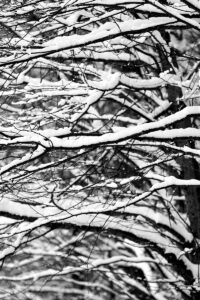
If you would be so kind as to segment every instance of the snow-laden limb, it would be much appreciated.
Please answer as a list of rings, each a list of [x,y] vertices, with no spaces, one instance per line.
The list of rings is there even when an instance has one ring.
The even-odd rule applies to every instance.
[[[116,73],[113,75],[109,74],[105,74],[105,75],[102,81],[98,82],[93,82],[88,80],[87,82],[91,88],[92,86],[93,90],[89,94],[89,96],[86,101],[85,106],[81,112],[74,115],[70,121],[72,122],[76,122],[79,119],[87,112],[90,107],[91,106],[101,99],[101,98],[104,94],[105,91],[108,91],[113,89],[118,85],[120,73]],[[110,78],[111,75],[111,80]]]
[[[90,33],[83,36],[77,36],[77,35],[66,37],[58,37],[43,44],[44,48],[43,49],[44,52],[55,52],[69,49],[79,47],[83,44],[85,45],[105,40],[112,36],[112,38],[116,36],[130,32],[131,33],[138,33],[148,30],[153,30],[156,26],[160,26],[173,23],[177,21],[173,18],[157,18],[150,18],[147,20],[131,20],[118,23],[117,24],[108,22],[104,24],[97,29]],[[35,51],[35,53],[40,52],[40,50]]]
[[[125,201],[119,201],[115,204],[111,204],[95,203],[86,202],[84,208],[81,201],[75,201],[73,198],[66,203],[65,202],[65,198],[63,199],[63,203],[58,203],[61,210],[51,204],[49,207],[45,205],[43,206],[38,206],[37,209],[33,207],[26,205],[26,203],[22,204],[8,199],[1,200],[0,205],[0,211],[5,212],[14,216],[18,216],[30,218],[37,218],[41,216],[48,218],[41,225],[43,225],[51,221],[59,219],[61,220],[66,217],[63,213],[63,211],[69,213],[69,216],[75,216],[91,214],[100,213],[111,213],[115,211],[124,210],[128,212],[130,206],[138,203],[152,195],[155,192],[161,189],[165,189],[169,187],[176,186],[200,186],[200,181],[195,179],[187,180],[182,180],[171,176],[165,178],[163,182],[155,183],[150,189],[150,190],[139,195],[135,196],[131,199],[129,198]],[[155,213],[155,219],[161,219],[161,215],[159,213]],[[146,212],[150,211],[150,216],[154,212],[148,209]],[[188,232],[189,240],[191,236]],[[49,220],[48,219],[49,216],[51,216]]]
[[[166,81],[161,78],[154,77],[149,79],[137,79],[131,78],[123,74],[122,75],[120,78],[120,83],[131,88],[137,89],[140,90],[148,90],[153,89],[166,85]]]
[[[192,241],[192,235],[188,231],[187,225],[183,221],[178,215],[174,215],[175,220],[170,220],[168,216],[162,216],[162,214],[158,212],[154,212],[154,209],[148,208],[133,206],[133,204],[145,198],[158,189],[165,188],[176,184],[175,180],[171,181],[166,179],[165,183],[159,183],[154,185],[150,192],[145,193],[142,195],[134,197],[133,200],[128,199],[127,202],[120,202],[115,205],[107,205],[107,207],[103,204],[95,204],[85,203],[85,207],[83,207],[78,203],[74,201],[67,205],[62,205],[63,211],[60,211],[57,207],[39,206],[36,207],[11,201],[7,199],[1,201],[0,206],[1,212],[7,213],[15,218],[17,216],[28,218],[40,218],[32,224],[24,226],[22,225],[8,235],[2,235],[2,237],[11,236],[24,231],[31,230],[38,227],[42,226],[47,225],[52,222],[67,222],[68,218],[70,224],[73,219],[78,226],[78,219],[92,218],[92,215],[100,214],[105,213],[112,215],[112,212],[117,211],[119,215],[122,214],[129,214],[133,216],[142,216],[148,220],[154,223],[155,222],[162,226],[167,227],[171,230],[176,234],[182,236],[183,240]],[[184,184],[189,184],[181,181],[181,183],[178,182],[177,185]],[[95,221],[96,223],[96,216]]]
[[[38,145],[37,149],[30,153],[28,153],[24,156],[22,158],[13,160],[12,162],[0,168],[0,175],[5,174],[3,173],[7,172],[13,168],[15,168],[26,163],[36,159],[37,158],[38,158],[45,153],[46,149]]]
[[[52,144],[51,145],[56,148],[58,147],[65,148],[73,148],[77,149],[79,148],[110,143],[116,143],[125,140],[143,135],[148,132],[154,131],[158,129],[165,128],[170,125],[176,122],[183,120],[189,116],[200,115],[200,107],[188,107],[183,109],[183,110],[172,115],[162,119],[158,121],[153,122],[149,124],[144,124],[136,126],[121,130],[116,133],[106,133],[100,136],[87,136],[87,140],[83,137],[75,138],[64,138],[61,140],[55,137],[49,138]],[[178,131],[182,137],[187,138],[193,138],[195,135],[198,139],[200,136],[199,130],[189,129],[176,129],[168,131],[171,132],[175,131],[174,135],[179,138]],[[159,137],[165,139],[165,131],[158,132]],[[156,132],[151,135],[153,136],[156,135]],[[21,138],[20,141],[23,142],[23,138]],[[151,134],[149,133],[145,135],[147,136]],[[15,141],[13,139],[12,143]],[[168,136],[170,137],[170,133]],[[31,141],[34,142],[34,140]]]
[[[61,57],[67,59],[74,59],[78,60],[85,59],[89,61],[102,61],[109,62],[107,61],[126,62],[143,62],[149,65],[155,65],[155,59],[148,53],[138,50],[136,54],[132,48],[136,45],[145,41],[149,37],[149,33],[145,33],[140,36],[136,36],[133,41],[121,37],[117,37],[113,39],[106,42],[106,47],[102,48],[102,43],[96,43],[97,48],[91,45],[91,49],[90,50],[78,48],[73,49],[73,53],[71,50],[64,50],[58,53],[51,54],[47,57],[56,58]],[[122,52],[118,51],[125,51],[129,48],[130,54]]]
[[[66,129],[53,130],[29,132],[24,130],[17,129],[13,127],[8,128],[4,127],[0,127],[0,131],[4,134],[11,134],[9,133],[20,135],[21,137],[14,138],[11,140],[6,139],[0,140],[0,144],[5,145],[10,145],[20,143],[33,143],[40,144],[44,147],[51,148],[57,148],[76,149],[90,146],[99,145],[107,143],[116,143],[146,134],[147,137],[152,135],[147,132],[151,132],[166,127],[184,119],[189,116],[198,116],[200,113],[200,107],[187,107],[182,110],[170,116],[164,118],[158,121],[153,122],[149,124],[143,124],[136,126],[131,127],[121,130],[116,133],[106,133],[100,136],[87,136],[87,138],[83,137],[72,137],[60,139],[57,137],[62,133],[60,132],[65,132]],[[169,139],[172,135],[172,140],[175,136],[178,137],[191,138],[195,137],[199,139],[200,135],[197,129],[190,128],[186,129],[175,129],[168,131],[167,130],[159,132],[158,133],[160,139],[165,138]],[[153,132],[152,136],[156,136],[157,132]]]
[[[16,113],[19,115],[22,115],[23,113],[23,111],[22,110],[12,106],[8,104],[1,104],[0,107],[0,109],[6,111]]]
[[[136,206],[132,206],[125,210],[126,213],[131,215],[135,215],[142,216],[146,219],[159,225],[167,228],[176,234],[181,236],[185,241],[189,241],[191,242],[193,238],[192,234],[188,231],[188,227],[186,223],[184,223],[182,219],[178,215],[174,216],[176,220],[171,220],[170,221],[169,216],[165,216],[159,212],[155,212],[153,209],[149,208],[142,207]]]
[[[98,5],[105,6],[111,6],[127,7],[127,4],[129,8],[130,6],[130,4],[135,4],[133,3],[135,2],[131,0],[107,0],[109,1],[103,0],[95,0],[91,3],[84,0],[79,0],[77,3],[77,5],[81,5],[85,6],[90,5],[94,6]],[[137,5],[136,9],[144,11],[143,10],[151,12],[158,12],[162,11],[160,9],[156,9],[153,1],[152,0],[152,4],[147,4],[146,1],[141,0],[137,0],[135,3]],[[178,10],[182,15],[184,12],[188,13],[188,11],[194,12],[190,8],[189,10],[188,5],[185,5],[179,1],[177,1],[171,0],[169,4],[173,6],[173,8]],[[196,2],[195,0],[191,0],[192,4]],[[184,1],[188,4],[191,3],[188,1]],[[181,11],[180,9],[181,7]]]
[[[190,9],[190,7],[193,8],[195,10],[200,11],[200,6],[198,1],[194,0],[182,0],[183,3],[187,4]]]
[[[25,54],[21,57],[17,58],[10,57],[2,59],[0,59],[0,66],[2,66],[29,61],[36,58],[46,56],[50,54],[69,49],[77,48],[83,46],[89,45],[100,42],[108,40],[111,38],[115,37],[128,33],[134,33],[136,34],[144,32],[147,30],[154,30],[158,26],[164,26],[168,24],[176,23],[176,19],[172,18],[164,17],[153,18],[155,17],[144,20],[132,20],[121,22],[117,24],[113,23],[111,27],[111,23],[105,24],[101,27],[88,34],[82,35],[84,36],[78,35],[57,37],[44,43],[42,49],[31,49],[31,54]]]
[[[159,260],[157,261],[153,259],[143,257],[137,258],[118,256],[114,256],[114,257],[106,259],[98,259],[82,265],[78,268],[68,267],[63,268],[63,270],[59,271],[48,269],[50,270],[44,271],[40,271],[36,273],[25,274],[20,277],[8,277],[0,276],[0,280],[19,281],[24,281],[32,279],[37,279],[46,277],[51,276],[58,276],[67,275],[72,273],[79,272],[87,271],[110,264],[113,264],[119,262],[129,262],[135,264],[145,263],[148,262],[156,264],[160,264],[162,265]],[[151,242],[155,242],[154,238],[155,238],[154,234],[152,233],[151,232],[152,237],[150,237]],[[167,240],[163,239],[161,240],[166,243]],[[172,250],[175,254],[178,250]],[[119,227],[120,226],[116,226],[116,228]],[[132,230],[129,232],[132,233]],[[160,236],[158,235],[157,239]],[[109,224],[111,223],[109,220]],[[109,226],[105,226],[108,227],[109,229]],[[163,246],[165,245],[164,243]]]
[[[200,150],[196,149],[193,149],[187,146],[179,147],[172,144],[166,142],[152,141],[145,141],[147,142],[142,141],[138,141],[133,144],[137,145],[141,145],[151,147],[162,147],[167,149],[172,150],[176,152],[181,153],[187,156],[200,156]]]
[[[27,240],[26,236],[26,232],[25,232],[18,234],[18,235],[15,241],[5,249],[1,252],[0,256],[0,260],[4,260],[6,257],[11,255],[15,253],[16,249],[24,242]]]
[[[67,25],[67,30],[65,30],[65,33],[69,32],[74,28],[78,29],[79,28],[83,28],[94,22],[98,22],[100,21],[120,14],[123,13],[123,9],[118,9],[120,10],[114,10],[110,12],[106,12],[102,14],[98,17],[93,17],[95,16],[91,13],[87,12],[87,10],[79,10],[74,13],[69,17],[65,19],[62,17],[56,18],[56,20],[58,20],[60,24],[60,27],[62,27],[62,25]],[[89,18],[89,20],[83,23],[79,24],[78,20],[80,17],[84,17]],[[51,28],[45,28],[43,32],[51,31],[53,29]],[[36,32],[35,31],[34,36],[40,34],[40,32]],[[134,5],[135,7],[137,6],[135,5]]]
[[[185,128],[166,130],[159,130],[152,133],[149,133],[141,136],[145,139],[156,140],[166,140],[164,141],[179,139],[199,139],[200,137],[200,133],[199,129],[194,128],[190,127],[192,128]]]
[[[180,250],[177,245],[171,244],[170,240],[166,237],[165,237],[152,227],[146,225],[140,225],[135,223],[131,225],[130,222],[124,221],[117,222],[116,218],[100,215],[95,216],[97,217],[79,217],[66,219],[65,222],[74,226],[85,226],[90,224],[90,229],[101,228],[103,223],[105,230],[113,231],[114,232],[117,230],[119,234],[123,236],[125,234],[133,238],[135,237],[140,238],[144,241],[151,243],[164,250],[165,253],[171,253],[178,257],[180,252]],[[62,271],[51,270],[43,271],[35,273],[24,274],[19,277],[9,277],[1,276],[0,280],[8,280],[14,281],[35,279],[42,278],[50,276],[58,276],[70,274],[74,272],[79,272],[88,271],[98,267],[101,267],[107,263],[111,263],[116,262],[116,258],[109,258],[107,262],[104,258],[104,260],[99,260],[95,261],[90,264],[83,265],[77,268],[69,267],[63,268]],[[185,256],[181,256],[180,260],[181,259],[189,270],[190,270],[195,277],[198,271],[198,267],[191,263],[189,261]],[[134,263],[141,263],[149,261],[148,259],[144,260],[145,259],[124,258],[127,262],[129,261]],[[27,227],[26,232],[31,229]],[[150,260],[151,262],[155,262],[154,260]],[[119,257],[120,261],[123,258]],[[159,260],[157,263],[159,264]]]
[[[156,2],[153,0],[148,0],[148,2],[154,5],[165,12],[169,15],[185,23],[186,24],[190,25],[194,28],[198,30],[200,30],[200,26],[198,22],[194,20],[191,20],[191,18],[187,18],[180,14],[178,10],[178,13],[177,10],[169,6],[163,5],[158,2]]]
[[[195,179],[191,179],[187,180],[175,178],[174,176],[170,176],[165,178],[164,182],[155,184],[151,189],[153,190],[156,189],[160,189],[171,186],[196,186],[200,185],[200,180]]]
[[[163,114],[170,108],[171,104],[169,101],[162,101],[164,102],[160,104],[162,105],[160,105],[154,110],[152,114],[151,114],[153,118],[157,117]]]

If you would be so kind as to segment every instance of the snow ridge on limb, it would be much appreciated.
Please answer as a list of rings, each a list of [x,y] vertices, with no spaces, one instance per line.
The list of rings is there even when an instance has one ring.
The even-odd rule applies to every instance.
[[[45,148],[54,148],[77,149],[97,145],[113,143],[118,143],[124,140],[127,140],[131,138],[140,138],[140,136],[144,137],[149,135],[151,137],[150,132],[156,131],[162,128],[165,128],[190,116],[196,116],[200,115],[200,107],[186,107],[179,112],[164,118],[158,121],[152,122],[151,123],[134,126],[121,130],[116,133],[106,133],[102,135],[98,136],[92,136],[88,135],[86,139],[84,136],[77,137],[69,136],[69,137],[60,139],[59,134],[65,132],[65,129],[53,130],[48,130],[48,133],[40,131],[41,132],[30,132],[19,130],[20,129],[2,127],[1,130],[4,134],[11,131],[14,133],[15,132],[21,136],[14,138],[10,139],[12,140],[6,139],[0,140],[0,144],[5,145],[11,145],[19,143],[34,143],[42,145]],[[194,137],[199,138],[199,133],[198,129],[179,129],[167,130],[159,132],[152,133],[152,137],[160,134],[160,138],[164,137],[165,135],[173,138],[176,137],[192,138]]]
[[[176,19],[167,17],[165,18],[151,18],[147,20],[141,20],[125,21],[121,23],[114,24],[109,28],[104,25],[90,33],[83,36],[78,35],[65,37],[57,37],[45,43],[44,44],[42,49],[31,49],[30,52],[32,54],[24,54],[21,58],[16,58],[13,56],[2,59],[0,59],[0,66],[2,66],[29,61],[40,57],[44,57],[53,53],[59,52],[65,50],[77,48],[83,46],[90,45],[95,43],[102,42],[121,35],[123,33],[129,33],[136,34],[144,32],[147,30],[154,30],[158,26],[164,26],[167,24],[171,24],[176,23]]]

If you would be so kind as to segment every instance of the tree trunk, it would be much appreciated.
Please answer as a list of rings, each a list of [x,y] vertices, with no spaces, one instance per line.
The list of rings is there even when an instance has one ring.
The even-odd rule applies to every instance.
[[[189,186],[185,188],[185,192],[187,212],[188,216],[190,222],[191,230],[195,238],[200,238],[200,187],[196,186]],[[182,179],[200,179],[200,168],[198,163],[195,158],[188,158],[183,156],[183,157],[176,159],[181,168],[182,172]],[[172,102],[172,114],[180,110],[180,104],[176,101],[182,96],[182,92],[179,87],[171,86],[167,87],[169,101]],[[159,55],[161,59],[161,63],[162,71],[173,69],[172,66],[164,52],[161,45],[156,49],[158,49]],[[175,128],[183,128],[192,127],[191,117],[182,121],[178,122],[175,126]],[[182,147],[186,145],[190,144],[190,147],[195,148],[195,143],[190,141],[184,141],[180,140],[176,142],[176,146]],[[199,251],[194,251],[190,258],[192,262],[196,263],[200,263],[200,256]],[[173,64],[177,67],[178,65],[176,61],[173,61]]]

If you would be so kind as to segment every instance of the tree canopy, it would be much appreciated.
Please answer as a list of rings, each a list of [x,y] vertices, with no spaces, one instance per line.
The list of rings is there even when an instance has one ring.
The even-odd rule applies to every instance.
[[[14,299],[129,300],[199,299],[200,229],[200,132],[199,128],[200,116],[199,70],[200,60],[200,5],[198,0],[166,1],[144,0],[51,0],[19,1],[3,0],[0,5],[0,155],[0,260],[1,264],[0,285],[0,299]]]

